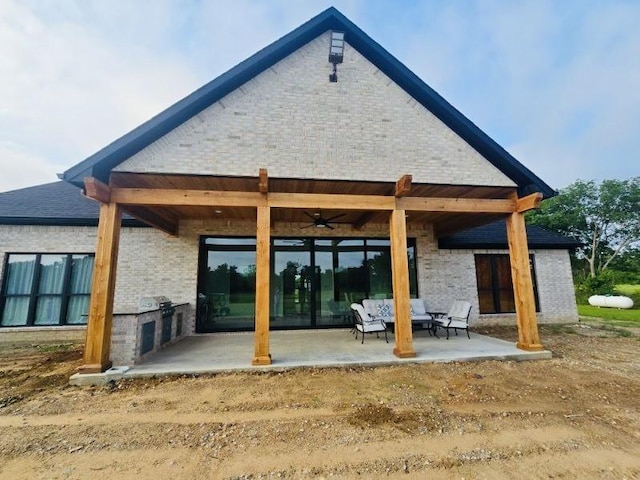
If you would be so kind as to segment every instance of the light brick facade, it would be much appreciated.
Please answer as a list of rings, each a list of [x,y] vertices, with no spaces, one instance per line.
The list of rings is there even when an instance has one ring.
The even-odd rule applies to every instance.
[[[268,168],[270,177],[394,181],[404,174],[413,174],[413,182],[467,185],[514,186],[513,182],[359,53],[347,45],[344,63],[339,66],[338,83],[329,83],[328,78],[331,66],[327,61],[328,33],[314,40],[170,132],[118,166],[114,171],[176,173],[206,175],[256,176],[260,167]]]
[[[137,313],[139,300],[148,296],[165,295],[175,303],[196,304],[199,238],[203,235],[238,236],[255,236],[255,221],[189,220],[181,223],[179,237],[171,237],[155,229],[126,227],[122,229],[118,266],[114,311],[120,314]],[[495,321],[499,316],[479,316],[474,257],[476,253],[499,253],[508,254],[508,250],[439,250],[430,225],[414,225],[408,224],[408,236],[416,239],[416,247],[419,293],[431,310],[446,310],[453,299],[468,299],[473,303],[472,321]],[[564,250],[534,250],[540,309],[538,320],[542,323],[578,320],[568,252]],[[0,226],[0,258],[6,253],[86,253],[95,251],[96,227]],[[334,236],[349,237],[389,238],[388,224],[369,224],[364,230],[354,230],[350,226],[336,225]],[[276,223],[272,229],[272,237],[299,237],[300,224]],[[186,322],[189,332],[193,332],[193,308]],[[317,230],[305,230],[305,236],[314,236]]]

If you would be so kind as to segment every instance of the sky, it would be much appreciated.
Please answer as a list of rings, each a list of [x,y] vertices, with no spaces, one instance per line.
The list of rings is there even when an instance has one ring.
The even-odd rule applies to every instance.
[[[640,174],[640,0],[498,0],[333,0],[0,0],[0,192],[56,181],[56,174],[65,171],[332,5],[339,10],[552,188],[561,189],[578,180],[628,179]]]

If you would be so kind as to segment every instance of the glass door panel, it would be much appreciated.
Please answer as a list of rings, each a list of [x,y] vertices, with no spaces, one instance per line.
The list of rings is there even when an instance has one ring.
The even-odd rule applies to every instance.
[[[198,332],[203,332],[237,330],[249,330],[254,328],[255,300],[255,251],[207,251],[206,270],[202,273],[198,295],[198,321],[197,328]]]
[[[316,285],[315,291],[316,307],[315,314],[317,326],[338,326],[352,323],[350,310],[347,301],[336,297],[335,283],[334,278],[334,267],[333,263],[334,255],[331,251],[315,251]]]
[[[393,298],[393,293],[391,269],[391,261],[390,248],[378,250],[369,249],[367,252],[367,261],[369,281],[369,298],[378,299]]]
[[[275,249],[274,256],[271,283],[272,304],[271,309],[271,327],[311,327],[312,295],[313,271],[310,260],[311,256],[310,250],[287,250],[283,251]]]
[[[337,258],[338,261],[335,272],[337,298],[350,304],[354,302],[360,303],[367,295],[367,273],[365,263],[365,258],[364,249],[352,251],[338,251]]]

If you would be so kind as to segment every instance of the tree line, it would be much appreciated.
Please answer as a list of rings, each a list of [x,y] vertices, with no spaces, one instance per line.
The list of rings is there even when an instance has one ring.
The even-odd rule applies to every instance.
[[[616,284],[640,284],[640,176],[624,180],[605,180],[601,182],[579,180],[558,192],[558,195],[543,201],[540,209],[527,213],[527,222],[560,233],[577,241],[581,244],[572,254],[572,266],[576,285],[591,289],[612,287]]]

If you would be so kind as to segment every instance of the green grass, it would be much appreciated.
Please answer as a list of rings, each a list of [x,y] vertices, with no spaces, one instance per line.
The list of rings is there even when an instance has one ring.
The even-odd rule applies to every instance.
[[[589,305],[578,305],[578,312],[580,316],[594,317],[612,321],[611,323],[620,326],[632,326],[640,327],[640,309],[626,309],[604,308],[596,307]]]
[[[624,295],[627,295],[640,294],[640,285],[634,284],[619,284],[615,286],[615,289],[619,292]]]

